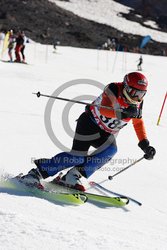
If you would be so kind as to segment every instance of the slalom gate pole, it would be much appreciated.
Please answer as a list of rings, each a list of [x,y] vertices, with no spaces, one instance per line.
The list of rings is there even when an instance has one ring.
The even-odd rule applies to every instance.
[[[123,110],[119,109],[113,109],[112,107],[100,105],[91,103],[89,103],[81,101],[74,100],[66,98],[65,98],[54,96],[43,94],[39,92],[35,93],[31,93],[34,94],[38,97],[46,97],[54,99],[61,100],[69,102],[73,102],[74,103],[86,105],[90,106],[94,106],[100,108],[105,108],[111,110],[120,111],[120,112]]]
[[[126,167],[115,174],[111,176],[108,176],[108,179],[111,180],[116,176],[123,172],[129,168],[133,166],[137,163],[144,159],[144,156],[135,161],[131,164]]]
[[[158,118],[157,125],[159,125],[161,117],[165,104],[167,97],[167,91],[165,95],[165,96],[161,109],[160,113]]]
[[[114,61],[112,69],[112,73],[114,73],[114,71],[117,59],[118,51],[118,49],[115,54]]]
[[[45,58],[45,62],[47,65],[48,59],[48,43],[46,46]]]
[[[97,48],[97,69],[99,72],[99,60],[100,54],[100,50],[101,49]]]
[[[109,59],[108,57],[109,55],[108,56],[109,50],[106,50],[106,71],[108,71],[109,67]]]

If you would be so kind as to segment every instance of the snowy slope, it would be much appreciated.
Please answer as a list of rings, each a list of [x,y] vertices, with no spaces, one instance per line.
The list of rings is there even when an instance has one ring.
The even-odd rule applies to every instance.
[[[74,13],[75,14],[86,19],[101,23],[106,24],[126,33],[136,34],[139,35],[144,36],[149,35],[151,36],[153,40],[161,42],[167,42],[167,33],[158,31],[156,30],[157,28],[155,23],[150,21],[145,23],[153,29],[143,27],[143,26],[136,22],[129,21],[122,17],[120,13],[129,13],[130,8],[114,1],[112,0],[104,0],[106,1],[100,0],[70,0],[69,2],[57,0],[50,0],[48,1],[54,2],[59,6]]]
[[[166,105],[159,127],[156,123],[166,90],[166,72],[167,62],[165,57],[156,57],[144,55],[143,73],[149,78],[149,90],[145,100],[144,111],[143,115],[151,144],[157,148],[157,155],[153,161],[143,161],[110,181],[106,181],[103,185],[117,192],[128,194],[142,202],[144,206],[140,207],[130,203],[126,210],[114,208],[103,208],[89,204],[78,207],[56,205],[44,200],[31,197],[24,197],[0,193],[0,248],[4,250],[41,249],[83,249],[146,250],[167,250],[166,230],[167,226],[167,205],[166,194],[167,184],[166,179],[167,173],[166,164],[167,158],[165,149],[167,129]],[[91,79],[100,82],[105,85],[112,81],[121,81],[125,73],[136,70],[136,66],[139,55],[135,54],[107,51],[100,51],[67,47],[59,47],[57,55],[53,53],[52,47],[36,44],[28,44],[25,51],[29,65],[13,64],[0,62],[0,123],[1,127],[0,134],[0,150],[1,154],[0,161],[1,173],[7,172],[14,175],[21,172],[25,173],[34,166],[31,161],[35,158],[42,157],[50,157],[61,151],[50,139],[46,131],[44,123],[44,112],[48,99],[44,98],[37,99],[32,93],[39,90],[43,93],[51,94],[59,87],[68,81],[76,79]],[[91,179],[100,182],[106,179],[109,174],[113,174],[121,168],[127,166],[131,160],[140,158],[143,154],[137,146],[138,142],[131,124],[121,131],[117,139],[118,147],[118,152],[114,159],[101,170],[95,173]],[[52,126],[56,135],[67,147],[71,147],[72,139],[64,130],[62,123],[62,113],[66,103],[57,101],[53,104],[52,117]],[[60,96],[72,98],[82,95],[91,95],[96,96],[102,92],[99,88],[88,85],[86,80],[86,84],[73,86],[62,92]],[[74,131],[77,118],[85,107],[77,104],[71,108],[69,115],[70,126]]]

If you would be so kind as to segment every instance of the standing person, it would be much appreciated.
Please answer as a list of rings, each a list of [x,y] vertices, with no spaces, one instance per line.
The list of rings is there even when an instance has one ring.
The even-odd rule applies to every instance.
[[[57,49],[57,45],[60,45],[60,41],[58,40],[56,36],[55,36],[53,40],[53,46],[54,50],[53,53],[56,53]]]
[[[137,69],[140,71],[142,71],[142,67],[141,66],[143,62],[143,59],[141,55],[138,61],[139,63],[137,65]]]
[[[112,51],[116,51],[116,39],[114,38],[112,38],[111,43],[111,47]]]
[[[16,56],[15,62],[21,62],[21,56],[20,55],[22,47],[23,49],[24,43],[24,39],[23,35],[21,31],[20,32],[19,30],[18,35],[16,38],[15,56]]]
[[[2,42],[3,44],[3,42],[5,38],[5,34],[1,29],[0,34],[0,47]]]
[[[2,31],[1,36],[1,38],[3,42],[2,46],[1,55],[2,58],[4,53],[8,47],[9,37],[9,31],[4,33]]]
[[[24,41],[20,51],[22,56],[22,62],[25,63],[25,54],[24,53],[25,47],[27,40],[27,39],[24,32],[25,31],[21,31],[22,39],[23,37]]]
[[[14,47],[15,41],[15,37],[13,33],[13,30],[10,30],[9,33],[8,48],[8,52],[9,58],[10,60],[8,61],[13,62],[13,57],[12,52]]]
[[[152,160],[156,152],[154,147],[150,146],[149,140],[148,140],[142,116],[143,98],[147,91],[147,87],[148,83],[146,77],[142,74],[138,72],[133,72],[125,75],[123,82],[117,82],[111,83],[105,87],[104,92],[92,103],[98,105],[107,106],[114,109],[110,110],[104,107],[99,107],[91,105],[86,107],[85,112],[81,114],[77,122],[76,130],[71,151],[72,152],[63,152],[56,155],[50,159],[39,159],[34,161],[37,167],[37,168],[30,170],[27,175],[22,176],[21,181],[36,186],[40,185],[40,179],[50,177],[67,168],[72,167],[64,176],[58,176],[55,180],[59,183],[82,191],[86,190],[81,181],[81,177],[89,178],[92,174],[113,158],[117,151],[116,136],[121,129],[126,126],[128,122],[132,120],[133,126],[139,141],[138,145],[144,152],[144,158],[148,160]],[[96,149],[90,156],[88,153],[90,146],[92,146]]]
[[[102,45],[102,48],[106,50],[111,50],[112,46],[112,42],[110,38],[111,37],[108,37],[106,42]]]

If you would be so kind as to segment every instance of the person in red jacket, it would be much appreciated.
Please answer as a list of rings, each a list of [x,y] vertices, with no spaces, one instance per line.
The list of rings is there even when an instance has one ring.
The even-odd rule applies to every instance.
[[[20,56],[22,52],[22,50],[24,47],[24,32],[20,31],[19,30],[18,35],[16,38],[15,54],[16,57],[15,62],[21,62],[21,56]],[[26,59],[24,58],[23,58],[24,60]]]
[[[54,179],[59,183],[82,191],[86,190],[81,181],[81,177],[89,178],[94,172],[110,161],[117,152],[116,137],[121,129],[127,125],[132,119],[133,126],[139,141],[138,145],[144,152],[145,159],[152,160],[156,152],[155,148],[150,145],[146,132],[142,115],[143,99],[147,91],[148,82],[145,76],[138,72],[133,72],[125,75],[123,82],[113,82],[106,86],[103,93],[89,106],[87,106],[85,111],[80,116],[77,122],[76,130],[74,138],[71,152],[63,152],[58,154],[50,159],[39,159],[34,161],[37,167],[29,171],[27,175],[22,176],[22,181],[40,186],[40,179],[50,177],[48,176],[53,176],[64,169],[72,167],[64,176],[59,176]],[[91,145],[96,149],[92,154],[87,154]]]

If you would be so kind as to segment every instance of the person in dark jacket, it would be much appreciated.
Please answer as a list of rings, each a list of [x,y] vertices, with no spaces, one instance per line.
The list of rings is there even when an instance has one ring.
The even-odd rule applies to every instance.
[[[24,33],[23,31],[19,31],[18,34],[17,38],[16,36],[16,40],[15,55],[16,57],[15,62],[21,62],[21,54],[20,56],[21,52],[24,56],[23,50],[24,52]],[[25,61],[25,56],[24,59]]]
[[[142,71],[142,67],[141,66],[143,62],[143,59],[141,55],[138,61],[137,67],[138,71]]]

